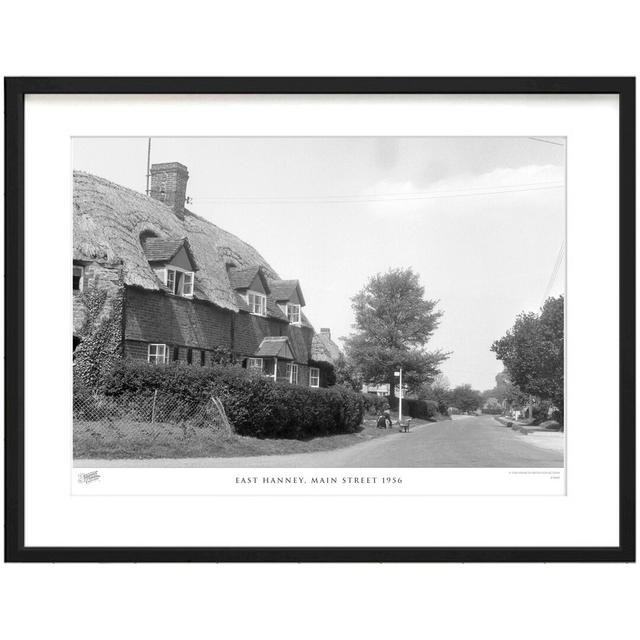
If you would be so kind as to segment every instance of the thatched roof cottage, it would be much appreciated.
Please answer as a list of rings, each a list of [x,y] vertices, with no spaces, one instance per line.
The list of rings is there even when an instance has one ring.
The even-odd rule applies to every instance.
[[[74,348],[77,357],[96,362],[106,342],[116,346],[120,355],[155,363],[181,361],[206,367],[226,353],[233,361],[294,384],[321,386],[324,381],[314,359],[329,361],[327,349],[313,348],[315,331],[303,312],[305,301],[299,280],[283,280],[253,246],[184,208],[188,169],[176,162],[152,165],[149,197],[96,176],[77,171],[73,175],[73,234]]]

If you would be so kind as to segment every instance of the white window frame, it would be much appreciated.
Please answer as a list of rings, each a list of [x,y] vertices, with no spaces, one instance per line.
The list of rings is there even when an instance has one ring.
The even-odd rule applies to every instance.
[[[294,363],[287,363],[286,375],[287,375],[290,384],[299,384],[299,365]]]
[[[182,297],[191,298],[193,297],[194,287],[194,271],[189,271],[175,266],[172,266],[164,268],[163,279],[163,283],[170,289],[172,294]],[[182,281],[182,289],[179,293],[177,290],[177,280],[176,273],[178,272],[183,274]],[[172,273],[170,279],[170,271]]]
[[[310,387],[319,388],[320,376],[320,369],[316,367],[310,367],[309,372],[309,383]],[[313,383],[315,378],[315,384]]]
[[[301,323],[301,305],[293,303],[287,303],[286,310],[286,314],[288,319],[291,324],[295,324],[297,325]],[[292,318],[292,311],[296,311],[297,319]]]
[[[249,306],[251,314],[266,317],[267,313],[267,298],[265,294],[259,292],[253,291],[248,291],[246,295],[246,301]],[[258,302],[257,307],[258,311],[256,311],[256,302]]]
[[[192,297],[194,290],[194,272],[190,271],[184,271],[183,284],[183,291],[182,293],[183,297]]]
[[[74,290],[83,291],[84,283],[84,266],[80,265],[73,265],[73,270],[72,275],[75,276],[75,272],[78,268],[80,271],[79,281],[79,285],[78,289],[72,289]]]
[[[168,360],[168,348],[166,344],[160,343],[150,343],[148,346],[148,362],[155,364],[166,364]]]
[[[252,370],[258,370],[262,373],[264,366],[264,362],[263,358],[257,358],[249,357],[247,363],[247,369]],[[259,363],[259,366],[256,364]]]

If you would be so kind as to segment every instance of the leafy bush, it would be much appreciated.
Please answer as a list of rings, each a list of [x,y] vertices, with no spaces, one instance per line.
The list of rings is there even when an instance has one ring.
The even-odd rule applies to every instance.
[[[178,363],[157,366],[141,362],[123,361],[112,373],[106,382],[106,393],[111,395],[132,394],[147,394],[157,389],[197,404],[213,395],[220,399],[237,434],[262,438],[285,438],[304,439],[313,437],[355,432],[361,423],[364,415],[365,405],[362,395],[340,386],[313,389],[270,380],[257,373],[234,366],[217,365],[207,368],[200,368]]]
[[[552,406],[552,402],[548,400],[544,400],[533,406],[533,416],[534,424],[537,425],[550,420],[555,421],[562,425],[562,419],[561,412],[556,409],[549,416],[549,411]]]
[[[362,396],[366,413],[372,415],[378,415],[384,411],[390,409],[387,397],[368,393],[362,393]]]
[[[487,407],[482,409],[482,413],[488,415],[502,415],[503,411],[504,410],[500,407]]]
[[[431,400],[420,400],[403,398],[403,414],[413,418],[429,420],[434,419],[438,416],[438,402]],[[399,406],[399,398],[393,398],[393,409],[397,410]]]

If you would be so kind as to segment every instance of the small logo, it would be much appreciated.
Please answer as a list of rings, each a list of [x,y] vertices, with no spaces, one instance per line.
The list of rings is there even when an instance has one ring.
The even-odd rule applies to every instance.
[[[97,470],[95,471],[87,472],[78,474],[78,482],[81,483],[88,484],[99,480],[100,476]]]

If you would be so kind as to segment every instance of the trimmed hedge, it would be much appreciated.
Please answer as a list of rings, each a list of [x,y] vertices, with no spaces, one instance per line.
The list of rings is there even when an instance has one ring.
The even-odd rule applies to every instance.
[[[105,383],[105,392],[109,395],[140,393],[144,394],[157,389],[184,399],[201,402],[214,394],[220,399],[237,434],[261,438],[280,438],[303,439],[357,431],[364,417],[365,405],[362,395],[340,386],[314,389],[270,380],[257,373],[232,365],[217,365],[207,368],[195,367],[179,363],[156,365],[126,360],[116,367]]]
[[[432,420],[438,417],[438,406],[437,402],[430,400],[422,400],[403,398],[403,414],[418,419]],[[397,410],[399,406],[399,400],[397,397],[393,399],[393,409]]]
[[[388,400],[386,396],[379,396],[375,394],[366,393],[362,393],[363,400],[366,413],[379,415],[384,411],[390,409]]]

